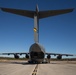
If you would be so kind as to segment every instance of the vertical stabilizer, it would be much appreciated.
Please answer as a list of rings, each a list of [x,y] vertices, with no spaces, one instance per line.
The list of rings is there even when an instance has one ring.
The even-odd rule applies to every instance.
[[[7,12],[19,15],[28,17],[33,18],[34,18],[34,39],[35,43],[38,43],[39,41],[39,19],[46,18],[47,17],[54,16],[67,13],[71,12],[75,9],[71,8],[72,9],[66,9],[54,10],[40,11],[39,10],[38,5],[36,5],[36,11],[22,10],[18,9],[4,8],[0,8],[1,10]]]
[[[38,43],[39,41],[39,24],[38,13],[39,13],[38,4],[36,7],[36,13],[34,15],[34,39],[35,43]]]
[[[36,5],[36,12],[38,15],[39,10],[38,5]]]

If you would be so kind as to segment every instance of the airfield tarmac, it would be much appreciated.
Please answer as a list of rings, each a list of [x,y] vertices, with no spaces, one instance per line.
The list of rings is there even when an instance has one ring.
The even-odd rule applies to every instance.
[[[48,64],[38,64],[38,66],[37,70],[36,75],[76,75],[76,61],[50,61],[50,63]],[[29,64],[25,61],[22,61],[12,60],[10,61],[0,61],[0,75],[32,75],[35,68],[37,64]]]

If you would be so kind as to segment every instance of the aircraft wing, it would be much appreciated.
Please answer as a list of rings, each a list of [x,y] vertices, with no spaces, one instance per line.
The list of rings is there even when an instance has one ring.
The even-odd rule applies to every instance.
[[[52,55],[57,56],[55,55],[67,56],[76,56],[76,55],[72,54],[67,54],[55,53],[44,53],[47,55]]]
[[[35,11],[31,11],[25,10],[16,9],[4,8],[0,8],[1,10],[7,12],[20,15],[32,18],[34,18],[34,15]]]
[[[42,11],[39,12],[39,19],[46,18],[47,17],[54,16],[67,13],[71,12],[75,9],[63,9],[61,10],[54,10]]]
[[[29,54],[29,52],[25,52],[23,53],[0,53],[0,55],[10,55],[19,54],[20,55],[25,54]]]

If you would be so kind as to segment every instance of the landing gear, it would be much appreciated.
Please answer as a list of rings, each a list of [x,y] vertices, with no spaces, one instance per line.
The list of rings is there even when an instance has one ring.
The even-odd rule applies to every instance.
[[[28,61],[29,64],[39,64],[39,62],[35,61]]]
[[[50,54],[48,55],[47,56],[47,62],[50,63],[50,58],[51,58]]]
[[[48,63],[48,60],[46,59],[44,59],[42,63]]]

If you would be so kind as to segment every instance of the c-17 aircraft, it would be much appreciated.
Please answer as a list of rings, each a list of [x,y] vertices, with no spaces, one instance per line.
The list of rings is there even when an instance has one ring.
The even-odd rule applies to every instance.
[[[24,52],[24,53],[0,53],[3,55],[14,55],[15,58],[19,58],[19,54],[21,55],[24,54],[27,56],[25,57],[31,59],[27,62],[32,63],[42,63],[44,61],[45,57],[45,55],[47,55],[47,59],[50,59],[51,57],[51,55],[57,55],[57,59],[62,59],[62,56],[75,56],[72,54],[67,54],[53,53],[49,53],[45,52],[45,51],[44,47],[39,44],[39,19],[45,18],[50,16],[54,16],[67,13],[71,12],[75,9],[68,9],[54,10],[43,11],[39,11],[38,6],[37,4],[36,9],[35,11],[23,10],[18,9],[4,8],[0,8],[1,10],[7,12],[20,15],[23,16],[29,17],[34,19],[34,39],[35,43],[30,46],[29,51],[28,53]]]

